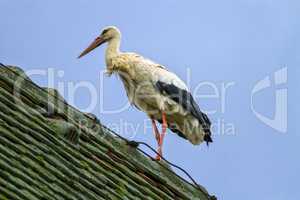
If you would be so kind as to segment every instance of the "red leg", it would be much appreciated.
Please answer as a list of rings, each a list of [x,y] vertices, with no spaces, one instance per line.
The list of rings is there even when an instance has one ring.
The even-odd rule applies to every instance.
[[[163,143],[163,140],[165,136],[167,130],[168,124],[167,126],[166,116],[164,112],[162,114],[162,123],[163,121],[162,128],[162,133],[160,139],[160,145],[164,144]]]
[[[155,135],[156,140],[158,145],[160,144],[160,134],[156,125],[156,123],[154,119],[151,119],[152,123],[153,130]]]
[[[167,130],[168,124],[167,126],[166,116],[164,112],[162,112],[162,134],[161,132],[158,148],[158,153],[160,153],[156,156],[156,160],[160,160],[162,155],[162,149],[163,141]]]

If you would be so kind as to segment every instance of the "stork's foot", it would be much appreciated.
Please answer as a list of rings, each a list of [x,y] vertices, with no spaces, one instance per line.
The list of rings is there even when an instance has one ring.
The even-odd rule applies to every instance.
[[[161,159],[160,155],[158,155],[155,157],[155,161],[160,161]]]
[[[155,161],[161,161],[161,154],[157,154],[155,158]]]

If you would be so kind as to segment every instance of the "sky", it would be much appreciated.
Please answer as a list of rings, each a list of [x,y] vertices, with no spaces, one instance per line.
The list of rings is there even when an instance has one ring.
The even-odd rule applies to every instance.
[[[219,199],[244,200],[256,199],[267,200],[300,200],[300,192],[299,188],[300,172],[299,146],[300,134],[296,129],[296,116],[300,115],[298,103],[300,99],[298,78],[300,74],[299,66],[300,62],[299,50],[300,42],[300,2],[295,0],[246,0],[178,1],[164,0],[141,1],[135,0],[127,1],[115,0],[105,1],[89,0],[66,1],[50,0],[0,0],[0,63],[20,66],[26,71],[30,78],[40,85],[57,88],[68,102],[80,110],[93,113],[106,125],[127,138],[146,142],[156,148],[156,144],[151,128],[151,124],[146,115],[128,104],[126,94],[119,78],[115,76],[107,77],[102,73],[105,68],[104,55],[105,45],[79,60],[75,58],[98,35],[105,26],[112,25],[117,26],[122,32],[122,51],[136,52],[165,66],[187,82],[190,89],[201,109],[206,112],[213,123],[213,143],[208,147],[203,144],[195,146],[169,131],[164,142],[164,156],[170,161],[184,168],[202,185]]]

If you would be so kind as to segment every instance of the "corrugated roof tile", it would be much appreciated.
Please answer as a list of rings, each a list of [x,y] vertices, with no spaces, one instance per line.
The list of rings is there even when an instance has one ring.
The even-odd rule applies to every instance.
[[[100,124],[96,117],[87,115],[68,105],[55,89],[41,88],[31,81],[20,68],[1,65],[0,70],[0,200],[17,199],[24,200],[59,199],[91,199],[95,200],[104,199],[120,199],[199,199],[204,200],[213,199],[202,186],[200,190],[175,175],[169,166],[164,167],[145,156],[125,142],[115,137],[111,131]]]

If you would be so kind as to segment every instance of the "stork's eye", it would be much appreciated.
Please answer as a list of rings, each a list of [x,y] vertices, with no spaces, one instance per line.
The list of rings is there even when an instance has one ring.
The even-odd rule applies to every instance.
[[[104,34],[108,32],[108,29],[104,29],[106,30],[103,30],[102,34]]]

